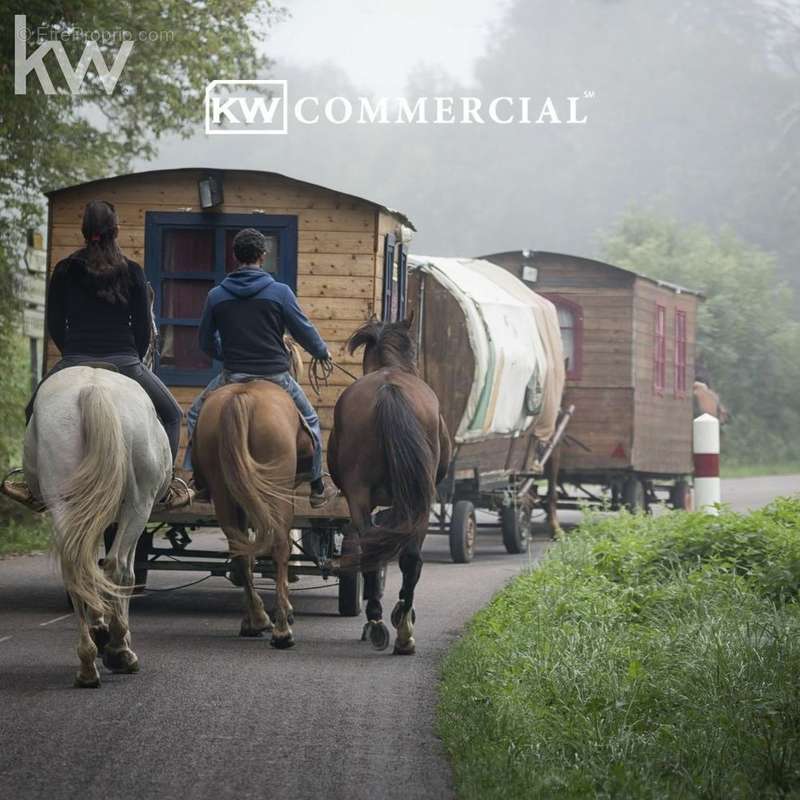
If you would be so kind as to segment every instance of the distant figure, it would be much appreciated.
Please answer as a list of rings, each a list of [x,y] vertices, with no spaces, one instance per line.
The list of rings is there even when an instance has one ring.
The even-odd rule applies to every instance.
[[[722,403],[717,393],[712,390],[706,383],[697,380],[693,384],[694,417],[707,413],[718,419],[721,427],[730,421],[730,415],[727,409]]]

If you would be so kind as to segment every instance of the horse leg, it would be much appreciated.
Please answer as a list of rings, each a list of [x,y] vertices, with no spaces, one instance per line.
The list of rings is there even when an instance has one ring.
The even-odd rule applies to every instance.
[[[245,614],[241,623],[239,635],[247,638],[260,637],[264,631],[272,630],[272,622],[266,611],[262,600],[255,588],[253,573],[254,559],[248,555],[233,555],[231,565],[231,572],[235,579],[234,583],[243,588],[245,600]],[[227,516],[223,509],[223,513],[218,512],[222,529],[228,539],[230,552],[236,552],[238,547],[243,547],[249,542],[249,538],[243,530],[228,523]],[[219,505],[222,509],[222,500]]]
[[[546,509],[547,522],[552,536],[554,538],[563,532],[558,519],[558,475],[560,463],[561,448],[558,445],[553,451],[547,466],[548,484],[547,504]]]
[[[293,612],[289,597],[288,566],[290,551],[290,541],[288,526],[282,526],[278,529],[284,532],[275,536],[272,551],[272,558],[275,566],[276,574],[275,582],[277,607],[274,613],[274,624],[271,641],[271,645],[278,649],[288,649],[295,644],[290,626],[294,623]]]
[[[98,649],[92,637],[90,629],[90,612],[85,603],[74,594],[69,593],[79,625],[79,639],[77,649],[78,656],[80,660],[80,668],[76,674],[74,684],[76,688],[100,688],[100,674],[95,662],[98,653]]]
[[[131,646],[131,638],[129,626],[129,608],[130,596],[135,582],[134,563],[136,547],[147,521],[152,503],[152,498],[150,504],[146,503],[125,518],[120,520],[114,542],[104,562],[104,570],[108,578],[120,588],[119,594],[109,598],[111,607],[108,630],[109,639],[102,653],[103,665],[113,673],[130,674],[139,672],[139,661]]]
[[[413,605],[415,587],[420,577],[423,562],[420,551],[422,542],[420,539],[413,539],[400,554],[399,563],[403,578],[399,595],[400,599],[392,611],[391,620],[397,632],[394,648],[394,653],[400,655],[410,655],[415,653],[415,641],[413,636],[415,617]]]

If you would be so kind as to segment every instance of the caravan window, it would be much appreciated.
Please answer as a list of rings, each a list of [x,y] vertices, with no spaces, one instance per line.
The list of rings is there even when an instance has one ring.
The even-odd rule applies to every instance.
[[[583,315],[581,306],[571,300],[559,295],[549,294],[543,294],[556,306],[566,365],[566,376],[568,380],[580,380],[582,359]]]

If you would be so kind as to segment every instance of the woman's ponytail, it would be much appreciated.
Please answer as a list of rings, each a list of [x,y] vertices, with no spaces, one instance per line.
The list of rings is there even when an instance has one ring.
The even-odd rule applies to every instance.
[[[82,225],[82,231],[86,246],[86,262],[88,275],[95,287],[97,296],[109,302],[127,304],[129,293],[129,279],[127,262],[120,249],[117,241],[118,229],[118,219],[113,204],[100,200],[89,201],[85,208]]]

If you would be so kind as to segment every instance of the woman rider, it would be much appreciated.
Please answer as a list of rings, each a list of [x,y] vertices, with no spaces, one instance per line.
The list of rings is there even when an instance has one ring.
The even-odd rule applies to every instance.
[[[123,256],[118,243],[118,219],[112,203],[95,200],[86,205],[81,226],[86,245],[58,263],[53,271],[48,290],[46,307],[48,332],[63,356],[42,380],[60,369],[95,362],[111,363],[124,375],[136,381],[148,394],[167,433],[174,463],[178,451],[182,413],[179,405],[158,377],[141,362],[150,344],[151,320],[147,288],[142,267]],[[191,502],[191,492],[181,479],[173,476],[172,482],[160,505],[166,508],[178,508]],[[24,482],[6,480],[3,485],[4,492],[22,503],[36,507],[38,503]],[[26,408],[26,422],[31,420],[35,394]]]

